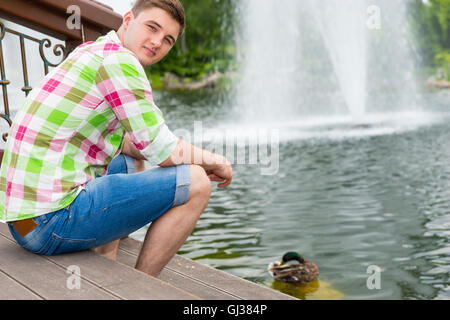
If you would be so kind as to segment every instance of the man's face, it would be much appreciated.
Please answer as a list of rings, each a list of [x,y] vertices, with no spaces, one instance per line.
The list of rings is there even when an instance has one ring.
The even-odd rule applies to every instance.
[[[123,25],[124,30],[122,42],[124,46],[136,54],[140,62],[144,66],[148,66],[159,62],[170,50],[176,42],[180,29],[180,24],[165,11],[157,7],[153,7],[142,11],[135,17],[132,12],[125,13]]]

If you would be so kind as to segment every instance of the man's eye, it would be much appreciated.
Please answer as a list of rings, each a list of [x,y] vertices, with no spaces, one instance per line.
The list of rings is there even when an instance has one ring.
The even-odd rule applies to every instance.
[[[148,26],[153,30],[151,31],[156,31],[156,28],[154,26],[150,25]]]
[[[167,38],[163,39],[165,40],[167,44],[171,45],[172,44],[170,40]]]

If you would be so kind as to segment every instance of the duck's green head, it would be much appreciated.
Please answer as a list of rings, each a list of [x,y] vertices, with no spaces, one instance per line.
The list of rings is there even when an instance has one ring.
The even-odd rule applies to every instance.
[[[287,252],[287,253],[283,255],[282,259],[281,264],[282,265],[290,261],[297,261],[300,263],[304,263],[304,259],[301,255],[296,252]]]

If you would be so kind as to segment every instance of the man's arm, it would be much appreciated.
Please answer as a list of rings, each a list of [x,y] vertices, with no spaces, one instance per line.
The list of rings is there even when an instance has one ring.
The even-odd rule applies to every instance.
[[[231,182],[233,173],[231,165],[225,157],[199,148],[181,139],[179,139],[177,146],[170,157],[158,165],[162,167],[169,167],[184,164],[195,164],[203,167],[211,181],[224,182],[218,185],[219,188],[228,186]],[[127,133],[124,138],[122,153],[126,154],[138,160],[145,160],[145,158],[135,147],[132,143]]]
[[[230,163],[226,158],[222,156],[197,147],[184,140],[179,139],[177,146],[170,157],[159,165],[162,167],[166,167],[184,164],[194,164],[203,167],[211,181],[223,182],[217,186],[221,188],[228,186],[232,180],[233,171]]]

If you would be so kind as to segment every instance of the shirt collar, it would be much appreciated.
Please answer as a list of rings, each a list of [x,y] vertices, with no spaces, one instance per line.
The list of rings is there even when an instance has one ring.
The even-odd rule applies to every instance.
[[[122,44],[115,30],[110,30],[112,31],[109,31],[106,35],[107,40],[109,40],[113,42],[118,44]]]

